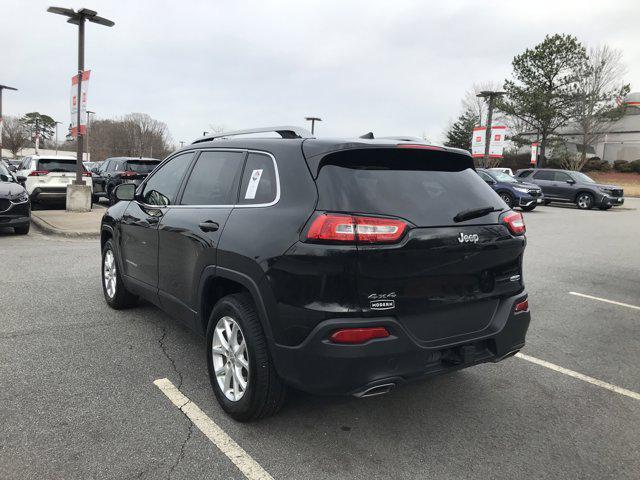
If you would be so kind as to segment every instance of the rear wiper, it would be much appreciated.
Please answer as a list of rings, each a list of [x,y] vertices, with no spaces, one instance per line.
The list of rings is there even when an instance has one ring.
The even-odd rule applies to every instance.
[[[502,209],[498,209],[492,206],[487,206],[473,209],[465,210],[458,213],[453,218],[454,222],[460,222],[484,216],[492,212],[497,212],[502,211]]]

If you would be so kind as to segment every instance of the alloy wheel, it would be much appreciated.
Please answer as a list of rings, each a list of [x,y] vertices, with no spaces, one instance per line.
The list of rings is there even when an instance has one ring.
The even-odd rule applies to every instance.
[[[212,353],[213,367],[218,386],[228,400],[233,401],[239,401],[244,395],[247,389],[249,380],[249,357],[245,337],[238,323],[232,317],[224,316],[217,323],[213,334],[212,345]]]
[[[115,259],[112,250],[107,250],[104,255],[103,270],[103,276],[105,289],[107,294],[109,298],[113,298],[115,294],[116,290],[116,273],[117,275]]]
[[[500,194],[501,199],[511,208],[513,203],[512,198],[509,194],[503,193],[504,194]]]
[[[583,209],[588,209],[591,205],[591,198],[589,195],[586,194],[582,195],[578,198],[578,206]]]

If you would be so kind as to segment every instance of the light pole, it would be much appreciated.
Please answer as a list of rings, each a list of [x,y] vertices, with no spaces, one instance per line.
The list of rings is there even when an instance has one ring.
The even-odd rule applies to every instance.
[[[77,12],[72,9],[59,7],[50,7],[46,10],[51,13],[62,15],[68,17],[67,23],[78,25],[79,29],[78,42],[78,72],[77,95],[77,140],[76,179],[74,183],[77,185],[85,185],[83,178],[83,136],[81,132],[81,108],[82,100],[81,93],[82,77],[84,70],[84,46],[85,24],[86,20],[108,27],[112,27],[115,23],[112,21],[97,15],[97,12],[84,8],[78,10]]]
[[[55,141],[56,157],[58,154],[58,124],[62,124],[63,123],[59,121],[55,121]]]
[[[481,98],[485,98],[488,103],[488,109],[487,122],[485,134],[485,151],[483,159],[484,167],[487,167],[489,164],[489,156],[490,148],[491,132],[492,120],[494,104],[494,99],[498,98],[507,93],[503,91],[482,91],[476,96]]]
[[[311,121],[311,133],[314,134],[315,124],[316,121],[320,122],[322,119],[318,117],[305,117],[306,122],[307,121]]]
[[[17,91],[17,89],[13,87],[11,87],[4,85],[0,85],[0,158],[2,155],[2,136],[3,126],[2,105],[2,94],[3,90],[10,90]]]
[[[90,137],[89,133],[90,125],[91,115],[95,115],[94,111],[87,110],[87,122],[86,131],[87,143],[86,147],[87,157],[87,161],[91,161],[90,152],[90,147],[89,143]]]
[[[205,136],[209,133],[207,131],[203,131],[203,136]]]

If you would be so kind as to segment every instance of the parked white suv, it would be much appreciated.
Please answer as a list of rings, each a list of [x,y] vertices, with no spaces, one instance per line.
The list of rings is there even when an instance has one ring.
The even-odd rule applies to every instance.
[[[48,201],[58,201],[66,199],[66,187],[74,181],[76,173],[76,158],[69,156],[29,156],[22,159],[15,176],[21,176],[26,178],[24,185],[33,203],[40,203]],[[85,183],[93,189],[91,174],[83,167],[83,174]]]

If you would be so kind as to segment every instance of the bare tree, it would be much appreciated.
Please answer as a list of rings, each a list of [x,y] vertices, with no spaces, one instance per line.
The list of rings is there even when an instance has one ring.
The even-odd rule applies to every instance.
[[[20,150],[29,144],[30,140],[28,129],[25,126],[18,118],[14,117],[3,117],[2,146],[10,150],[14,158],[17,157]]]
[[[575,121],[581,136],[581,151],[580,160],[576,166],[579,171],[586,162],[586,155],[587,147],[596,143],[606,134],[613,120],[619,119],[624,110],[616,105],[616,100],[629,92],[630,88],[628,84],[624,84],[622,79],[627,70],[622,60],[622,52],[604,45],[589,50],[587,63],[580,69],[575,98],[572,108],[571,116]]]
[[[119,119],[96,119],[91,122],[89,128],[89,133],[91,140],[91,158],[98,161],[115,156],[163,158],[175,149],[171,141],[166,124],[142,113],[133,113]]]

